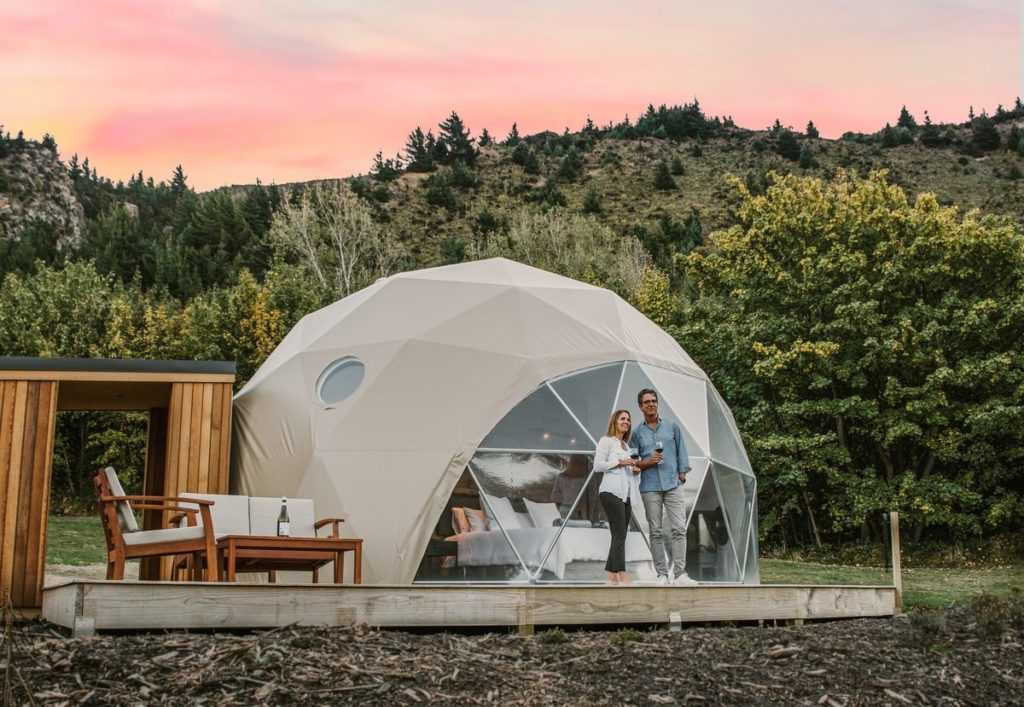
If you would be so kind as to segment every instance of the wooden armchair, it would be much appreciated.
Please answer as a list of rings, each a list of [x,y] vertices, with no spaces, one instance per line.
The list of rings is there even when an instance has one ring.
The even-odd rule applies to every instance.
[[[107,547],[107,579],[123,580],[126,559],[192,554],[213,559],[206,562],[206,580],[219,581],[216,543],[210,509],[214,502],[202,499],[158,496],[126,495],[112,466],[96,472],[94,480],[98,498],[97,505],[104,531]],[[140,531],[132,508],[184,512],[191,522],[187,526]],[[203,522],[199,525],[195,523],[196,506]]]

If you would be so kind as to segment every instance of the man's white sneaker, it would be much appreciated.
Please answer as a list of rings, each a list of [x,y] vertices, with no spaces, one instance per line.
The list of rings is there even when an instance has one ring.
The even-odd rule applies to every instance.
[[[668,576],[664,575],[659,575],[657,578],[655,583],[660,586],[668,586],[670,582]]]
[[[697,582],[689,577],[686,573],[684,573],[676,577],[675,577],[672,583],[675,586],[693,586],[697,584]]]

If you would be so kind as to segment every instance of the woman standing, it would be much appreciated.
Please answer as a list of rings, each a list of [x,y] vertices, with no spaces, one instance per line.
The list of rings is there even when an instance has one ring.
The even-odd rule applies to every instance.
[[[607,517],[611,533],[611,542],[606,567],[609,585],[629,584],[630,580],[625,570],[625,544],[631,516],[632,501],[639,499],[637,476],[639,469],[635,460],[631,459],[628,445],[631,433],[631,416],[627,410],[617,410],[611,416],[606,435],[601,438],[596,448],[594,471],[604,473],[599,489],[599,497]]]

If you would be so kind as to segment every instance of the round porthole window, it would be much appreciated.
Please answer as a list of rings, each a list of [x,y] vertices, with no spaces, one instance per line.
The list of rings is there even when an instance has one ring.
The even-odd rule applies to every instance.
[[[365,365],[355,357],[346,357],[333,362],[324,369],[317,382],[317,394],[321,402],[326,405],[331,405],[341,402],[353,394],[362,382],[365,374]]]

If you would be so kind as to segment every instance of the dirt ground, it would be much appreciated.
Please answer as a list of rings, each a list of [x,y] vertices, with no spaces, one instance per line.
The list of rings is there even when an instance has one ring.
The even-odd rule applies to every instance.
[[[980,624],[968,609],[945,613],[890,619],[866,619],[783,627],[692,627],[676,633],[663,630],[547,631],[528,638],[509,633],[467,634],[379,631],[360,626],[342,629],[288,627],[272,631],[237,634],[148,633],[71,639],[50,625],[39,622],[10,626],[0,649],[15,704],[26,704],[29,691],[35,704],[359,704],[382,705],[440,704],[563,705],[676,704],[895,705],[1024,705],[1024,631],[1010,624]]]

